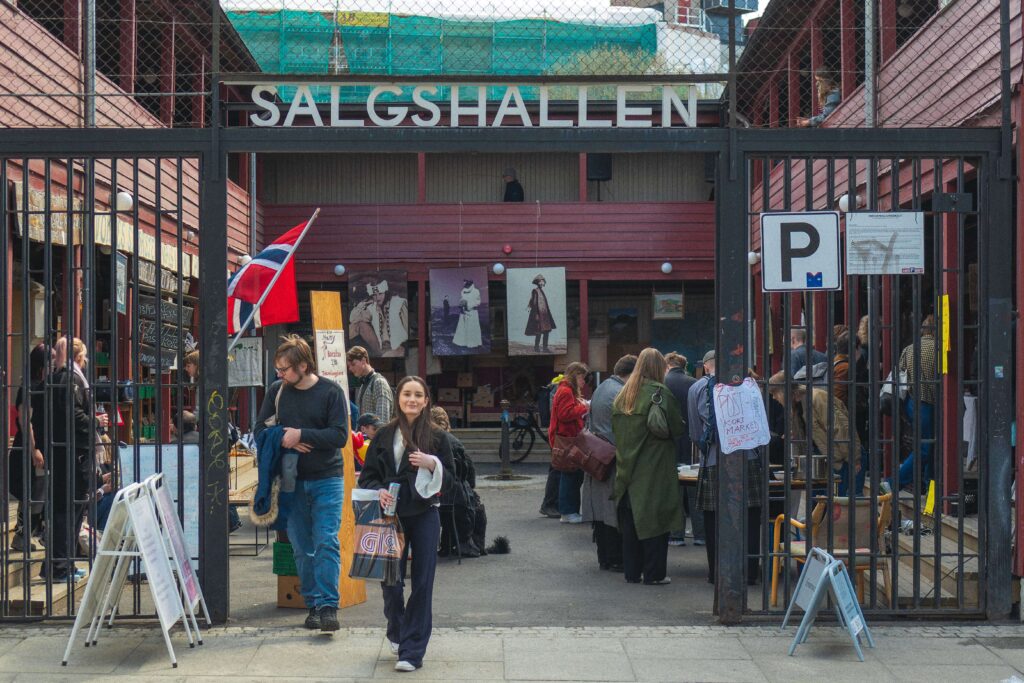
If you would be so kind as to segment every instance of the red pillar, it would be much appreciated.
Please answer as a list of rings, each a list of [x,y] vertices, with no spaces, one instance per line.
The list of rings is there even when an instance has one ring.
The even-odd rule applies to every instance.
[[[855,0],[840,0],[841,81],[842,98],[846,99],[857,86],[857,76],[856,72],[857,56],[860,51],[857,40],[855,4]]]
[[[176,80],[176,66],[175,23],[172,19],[165,27],[164,34],[164,46],[161,56],[161,66],[160,91],[162,95],[160,99],[160,121],[167,126],[173,126],[175,102],[174,96]]]
[[[896,0],[880,0],[879,13],[880,42],[881,46],[881,63],[883,64],[896,53],[897,47],[896,24],[897,19],[896,8]]]
[[[120,47],[120,58],[119,62],[120,74],[120,89],[127,93],[134,93],[136,66],[137,38],[136,0],[121,0],[120,7],[121,16]],[[203,91],[200,87],[197,91]]]
[[[818,15],[812,15],[809,24],[811,56],[811,75],[824,65],[824,52],[821,22]],[[821,113],[821,108],[819,104],[816,90],[812,90],[812,110],[814,115]]]
[[[797,118],[803,116],[800,107],[799,74],[799,59],[793,50],[787,56],[788,101],[787,121],[790,127],[795,127]]]
[[[769,86],[769,101],[768,124],[769,128],[775,128],[779,127],[780,121],[780,107],[779,84],[777,78],[773,78]]]
[[[418,375],[422,378],[426,378],[427,371],[426,340],[429,333],[427,327],[427,299],[426,295],[427,279],[424,275],[419,281],[418,286],[418,311],[417,315],[418,333],[418,341],[417,345],[418,351]]]
[[[580,361],[584,363],[589,363],[589,304],[588,281],[582,278],[579,282],[580,314]]]
[[[947,370],[942,376],[942,419],[943,487],[942,495],[948,496],[958,490],[960,482],[958,476],[959,441],[958,437],[959,407],[962,401],[957,385],[960,368],[956,365],[957,349],[953,347],[953,338],[960,322],[956,317],[958,298],[958,283],[960,279],[958,244],[958,215],[946,212],[943,216],[942,269],[942,292],[948,299],[948,318],[945,305],[935,319],[940,323],[935,336],[940,345],[939,351],[940,371],[945,357]],[[945,330],[949,331],[950,352],[944,354],[943,343],[946,338]],[[945,192],[957,192],[956,181],[947,184]]]

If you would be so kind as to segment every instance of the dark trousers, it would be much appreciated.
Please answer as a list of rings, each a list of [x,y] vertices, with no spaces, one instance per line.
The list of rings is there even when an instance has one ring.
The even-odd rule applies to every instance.
[[[412,551],[411,588],[408,601],[403,598],[407,562],[402,561],[399,582],[393,586],[382,585],[384,604],[384,614],[387,620],[387,639],[400,645],[398,658],[419,667],[422,662],[432,630],[432,596],[440,531],[439,510],[435,507],[422,514],[400,518],[404,533],[407,551]]]
[[[548,476],[545,488],[544,497],[541,506],[542,509],[558,509],[559,492],[561,476],[560,472],[549,466]]]
[[[758,574],[760,546],[760,527],[761,507],[748,507],[746,524],[747,556],[747,571],[746,578],[748,583],[753,583]],[[706,549],[709,570],[708,575],[708,580],[713,583],[716,575],[716,552],[717,540],[715,523],[716,524],[717,511],[703,511]]]
[[[581,489],[584,479],[584,473],[580,470],[576,470],[571,472],[562,472],[560,478],[558,498],[558,507],[560,514],[564,515],[579,514],[581,506]]]
[[[628,492],[620,500],[618,511],[619,527],[622,537],[623,566],[626,580],[630,582],[638,582],[642,579],[646,584],[666,578],[667,570],[668,533],[645,539],[638,539]]]
[[[593,522],[593,539],[596,544],[599,564],[600,568],[606,568],[623,563],[623,543],[622,536],[617,529],[602,522]]]
[[[70,572],[75,572],[75,558],[78,554],[78,537],[87,508],[87,500],[89,484],[89,476],[86,469],[89,458],[88,450],[76,453],[75,461],[72,465],[74,472],[70,474],[72,480],[70,498],[68,488],[67,474],[59,469],[53,479],[54,495],[52,507],[52,542],[48,550],[49,569],[44,565],[41,575],[45,576],[49,572],[50,576],[60,578]],[[63,457],[63,453],[57,453],[55,457]]]

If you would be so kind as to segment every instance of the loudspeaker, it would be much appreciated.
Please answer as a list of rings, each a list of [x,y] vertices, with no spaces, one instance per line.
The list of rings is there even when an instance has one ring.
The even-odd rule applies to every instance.
[[[596,154],[592,153],[587,153],[587,181],[608,181],[612,179],[612,158],[611,154],[600,153]]]

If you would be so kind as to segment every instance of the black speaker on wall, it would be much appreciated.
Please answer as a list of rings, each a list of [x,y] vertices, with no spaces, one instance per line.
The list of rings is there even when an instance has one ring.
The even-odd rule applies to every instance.
[[[592,153],[587,153],[587,181],[608,181],[612,179],[612,158],[611,154],[600,153],[596,154]]]

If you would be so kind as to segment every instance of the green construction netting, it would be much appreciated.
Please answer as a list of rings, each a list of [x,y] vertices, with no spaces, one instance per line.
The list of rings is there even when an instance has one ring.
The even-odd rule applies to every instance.
[[[230,12],[226,13],[264,72],[286,74],[330,74],[342,48],[348,74],[376,76],[417,75],[440,77],[447,75],[599,75],[647,73],[656,60],[657,28],[655,23],[639,25],[589,25],[542,19],[495,21],[474,21],[375,13],[341,13],[336,26],[333,14],[287,10],[268,12]],[[447,92],[439,92],[434,99],[447,99]]]

